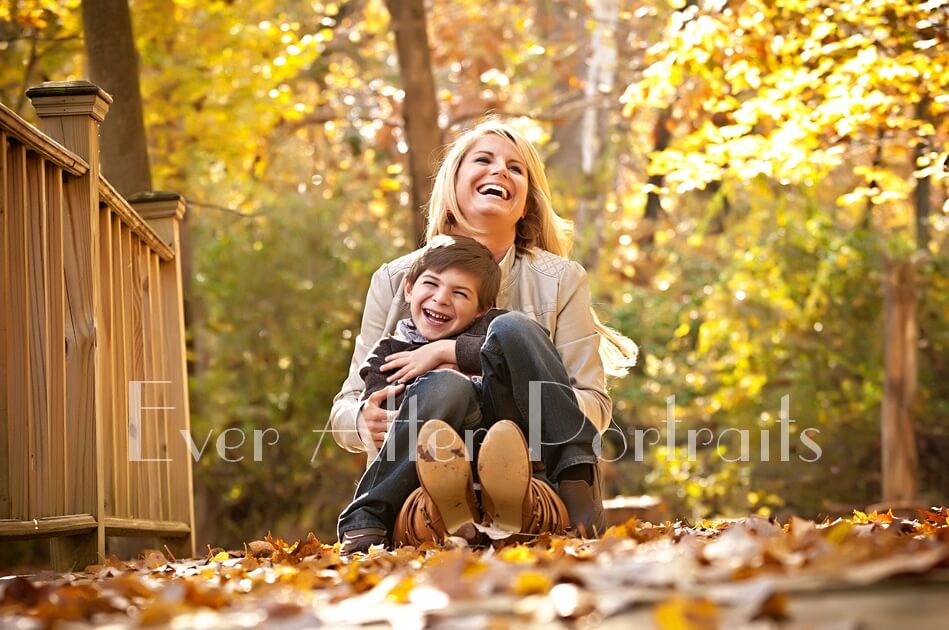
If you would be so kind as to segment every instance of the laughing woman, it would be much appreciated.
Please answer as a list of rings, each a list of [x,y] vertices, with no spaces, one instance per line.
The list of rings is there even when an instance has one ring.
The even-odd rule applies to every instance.
[[[436,177],[429,205],[427,239],[446,233],[471,237],[489,248],[502,273],[497,307],[511,311],[492,320],[482,347],[472,350],[451,340],[438,340],[411,352],[393,353],[382,367],[391,385],[365,397],[360,369],[376,341],[395,332],[399,321],[409,317],[402,282],[418,251],[380,266],[372,278],[348,377],[335,398],[330,417],[336,441],[348,451],[369,453],[369,464],[348,507],[339,516],[338,531],[344,555],[366,550],[371,545],[414,544],[472,530],[473,522],[528,533],[569,531],[593,536],[604,527],[595,443],[610,423],[612,404],[606,389],[606,373],[621,374],[635,362],[636,347],[630,340],[601,325],[593,314],[586,270],[566,258],[572,233],[571,225],[553,211],[544,167],[533,145],[508,125],[490,119],[459,136],[450,147]],[[466,461],[475,442],[478,437],[477,472],[481,487],[480,499],[473,489],[471,468]],[[385,399],[405,393],[403,404],[396,410],[386,410]],[[457,367],[480,366],[480,374],[464,374]]]

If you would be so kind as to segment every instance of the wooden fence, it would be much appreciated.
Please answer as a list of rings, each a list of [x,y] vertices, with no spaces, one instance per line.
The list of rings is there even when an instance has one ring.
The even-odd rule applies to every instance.
[[[113,99],[89,82],[44,83],[27,92],[40,119],[41,132],[0,104],[0,283],[0,538],[49,537],[52,563],[59,569],[81,568],[106,554],[106,536],[156,536],[177,555],[194,555],[191,455],[184,437],[189,429],[179,230],[185,206],[180,196],[170,193],[143,194],[130,204],[99,174],[99,127]]]

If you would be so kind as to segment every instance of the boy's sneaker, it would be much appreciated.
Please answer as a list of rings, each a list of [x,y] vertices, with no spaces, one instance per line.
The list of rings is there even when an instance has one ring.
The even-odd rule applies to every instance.
[[[364,553],[368,552],[369,548],[374,545],[381,545],[385,546],[388,542],[386,529],[378,528],[359,528],[343,533],[340,542],[340,556],[344,557],[348,557],[358,552]]]

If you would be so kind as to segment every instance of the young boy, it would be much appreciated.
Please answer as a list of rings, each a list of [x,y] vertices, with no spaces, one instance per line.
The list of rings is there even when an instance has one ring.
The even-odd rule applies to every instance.
[[[410,307],[411,317],[400,321],[393,335],[380,339],[359,371],[366,384],[362,399],[391,384],[388,380],[397,370],[381,371],[387,356],[400,352],[411,351],[438,340],[454,340],[456,360],[459,372],[475,375],[481,373],[480,353],[490,321],[506,311],[492,308],[499,292],[501,271],[487,248],[470,237],[442,235],[432,239],[405,275],[405,298]],[[399,408],[405,393],[405,389],[394,400],[390,410]],[[404,384],[414,382],[414,377]]]

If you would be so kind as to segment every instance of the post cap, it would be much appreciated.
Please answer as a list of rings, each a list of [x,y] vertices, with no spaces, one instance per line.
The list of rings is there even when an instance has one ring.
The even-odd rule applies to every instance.
[[[147,220],[171,217],[173,216],[179,220],[183,218],[186,207],[185,199],[179,193],[168,191],[150,191],[133,194],[126,199],[140,215]]]
[[[98,86],[88,81],[80,80],[78,81],[56,81],[46,82],[30,88],[25,92],[40,118],[48,117],[79,115],[88,115],[99,121],[103,121],[113,100],[112,96]]]

